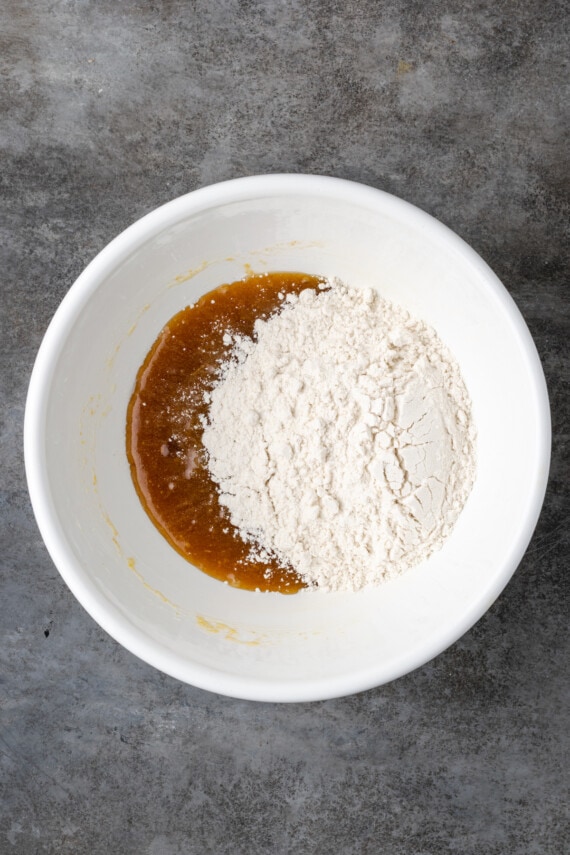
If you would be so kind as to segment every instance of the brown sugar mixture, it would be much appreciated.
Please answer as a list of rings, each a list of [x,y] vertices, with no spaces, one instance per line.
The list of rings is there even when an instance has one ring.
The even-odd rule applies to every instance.
[[[265,560],[252,557],[251,545],[244,542],[229,521],[226,510],[219,505],[217,487],[211,479],[202,442],[203,425],[208,409],[207,396],[215,384],[221,363],[229,359],[233,334],[252,337],[256,318],[266,318],[278,309],[288,293],[297,293],[307,288],[318,288],[323,279],[299,273],[271,273],[250,276],[240,281],[224,285],[204,295],[196,304],[181,311],[166,324],[139,370],[127,414],[126,445],[133,481],[142,504],[153,523],[174,548],[190,562],[208,574],[233,586],[245,589],[293,593],[306,586],[294,570],[284,568],[269,557]]]

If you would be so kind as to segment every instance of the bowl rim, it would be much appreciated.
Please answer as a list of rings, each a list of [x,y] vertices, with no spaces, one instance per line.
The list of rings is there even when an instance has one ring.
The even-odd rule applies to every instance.
[[[24,454],[27,485],[36,521],[51,558],[68,587],[91,617],[115,640],[139,658],[170,676],[208,691],[243,699],[276,702],[316,701],[345,696],[382,685],[424,665],[453,644],[483,616],[507,584],[522,559],[538,521],[547,488],[551,447],[551,420],[547,387],[537,348],[522,315],[505,286],[472,247],[440,221],[414,205],[383,190],[341,178],[318,175],[277,173],[237,178],[202,187],[163,204],[129,226],[99,252],[70,287],[53,316],[39,348],[29,382],[24,419]],[[225,204],[277,196],[318,196],[377,210],[389,206],[392,211],[432,233],[459,252],[471,266],[476,268],[513,328],[525,360],[536,403],[537,440],[534,485],[507,560],[496,571],[492,585],[458,619],[449,622],[432,642],[396,660],[356,672],[309,682],[305,680],[272,681],[250,678],[192,663],[153,640],[131,622],[103,594],[73,555],[50,499],[49,479],[43,451],[42,426],[46,415],[52,379],[67,336],[91,295],[115,266],[152,237],[184,218]]]

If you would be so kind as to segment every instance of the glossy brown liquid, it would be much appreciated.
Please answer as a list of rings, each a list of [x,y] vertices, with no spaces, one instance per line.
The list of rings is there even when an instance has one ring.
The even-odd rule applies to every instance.
[[[128,407],[126,437],[127,453],[136,490],[149,517],[172,546],[189,561],[211,576],[243,589],[294,593],[306,585],[292,569],[285,569],[275,561],[261,562],[250,558],[251,546],[242,541],[218,501],[218,491],[210,476],[202,443],[202,419],[206,417],[208,406],[203,396],[214,387],[220,363],[229,357],[231,344],[224,344],[224,333],[252,336],[255,319],[267,317],[279,307],[288,293],[297,293],[306,288],[317,288],[322,281],[317,277],[296,273],[270,273],[250,277],[218,288],[203,296],[197,303],[174,316],[163,329],[138,372],[135,389]]]

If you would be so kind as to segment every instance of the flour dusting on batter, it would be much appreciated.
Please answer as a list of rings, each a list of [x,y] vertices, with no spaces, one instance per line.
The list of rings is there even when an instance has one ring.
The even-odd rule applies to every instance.
[[[444,544],[468,497],[475,477],[475,434],[469,397],[456,363],[433,329],[384,299],[376,291],[351,288],[336,280],[319,291],[311,289],[288,295],[281,310],[266,320],[256,320],[253,339],[233,336],[232,357],[224,364],[211,396],[203,437],[210,473],[220,492],[220,500],[243,539],[259,550],[278,556],[283,565],[293,567],[307,583],[325,591],[354,590],[392,578],[420,562]]]

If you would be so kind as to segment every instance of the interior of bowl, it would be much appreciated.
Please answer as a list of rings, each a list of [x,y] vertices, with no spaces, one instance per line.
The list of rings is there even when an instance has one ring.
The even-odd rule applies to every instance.
[[[339,180],[302,176],[267,176],[227,182],[177,199],[135,224],[101,253],[72,288],[50,326],[34,369],[26,413],[26,464],[33,505],[47,546],[66,582],[91,615],[114,637],[141,658],[181,680],[221,693],[262,700],[309,700],[346,694],[386,682],[421,664],[453,642],[487,609],[513,573],[532,533],[544,495],[549,459],[548,405],[542,372],[530,335],[509,296],[483,261],[450,231],[417,209],[384,193]],[[339,277],[355,287],[370,286],[433,326],[458,361],[471,397],[477,432],[477,481],[458,523],[442,550],[398,579],[354,595],[307,592],[292,596],[239,591],[202,574],[174,551],[150,522],[134,491],[125,452],[125,417],[137,370],[162,326],[172,315],[210,289],[254,271],[291,270]]]

